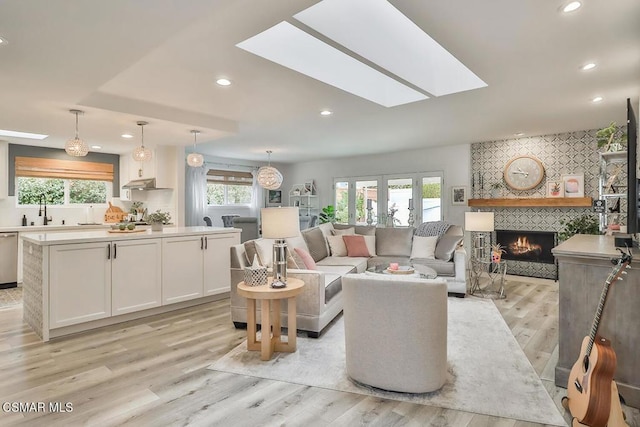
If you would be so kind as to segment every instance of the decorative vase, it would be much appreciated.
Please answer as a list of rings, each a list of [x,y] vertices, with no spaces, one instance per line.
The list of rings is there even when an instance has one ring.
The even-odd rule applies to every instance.
[[[491,262],[497,264],[501,262],[501,252],[498,252],[492,251],[491,256]]]
[[[152,223],[151,226],[151,230],[154,231],[162,231],[163,229],[163,224],[161,223]]]

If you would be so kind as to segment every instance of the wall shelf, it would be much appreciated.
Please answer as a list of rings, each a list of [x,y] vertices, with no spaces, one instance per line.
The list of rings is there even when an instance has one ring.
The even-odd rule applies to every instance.
[[[592,207],[592,197],[572,197],[570,198],[503,198],[481,199],[468,199],[468,206],[473,207],[512,207],[516,208],[523,207]]]

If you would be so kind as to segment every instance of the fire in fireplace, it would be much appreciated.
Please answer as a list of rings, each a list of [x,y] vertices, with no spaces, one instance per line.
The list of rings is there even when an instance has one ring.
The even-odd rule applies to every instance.
[[[502,256],[502,259],[553,264],[555,261],[551,250],[556,244],[556,232],[531,231],[513,230],[496,230],[496,236],[497,242],[504,248],[505,252]]]

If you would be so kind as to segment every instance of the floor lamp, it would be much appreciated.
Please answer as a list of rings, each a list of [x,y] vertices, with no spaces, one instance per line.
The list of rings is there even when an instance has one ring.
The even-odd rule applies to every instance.
[[[474,237],[473,258],[481,260],[485,260],[485,254],[486,234],[494,231],[494,212],[465,212],[465,230],[475,233]]]
[[[262,238],[267,238],[276,239],[273,246],[273,279],[271,287],[276,288],[282,288],[286,287],[287,272],[287,247],[285,238],[297,237],[300,233],[299,218],[299,211],[298,207],[278,207],[274,208],[265,208],[261,209]]]

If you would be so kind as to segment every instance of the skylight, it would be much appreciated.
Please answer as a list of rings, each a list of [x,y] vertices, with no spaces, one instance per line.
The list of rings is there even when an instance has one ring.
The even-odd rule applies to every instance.
[[[0,136],[21,138],[30,139],[42,140],[48,137],[48,135],[32,133],[20,132],[19,131],[3,130],[0,129]]]
[[[403,84],[364,64],[310,35],[287,22],[282,22],[236,45],[247,51],[355,95],[387,107],[391,107],[426,99],[427,96]]]
[[[395,75],[435,96],[440,96],[484,87],[488,85],[408,18],[386,0],[324,0],[293,16],[299,21]]]

